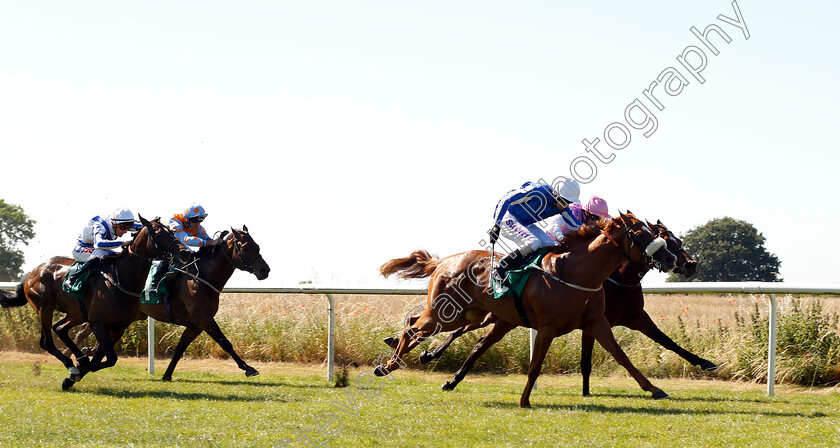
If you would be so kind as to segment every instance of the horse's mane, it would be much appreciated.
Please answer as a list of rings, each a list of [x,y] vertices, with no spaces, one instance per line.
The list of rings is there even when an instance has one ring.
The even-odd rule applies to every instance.
[[[603,233],[608,232],[618,225],[612,220],[606,220],[602,219],[598,224],[598,226],[582,225],[575,231],[565,234],[560,246],[568,250],[573,246],[579,244],[588,244],[597,237]]]

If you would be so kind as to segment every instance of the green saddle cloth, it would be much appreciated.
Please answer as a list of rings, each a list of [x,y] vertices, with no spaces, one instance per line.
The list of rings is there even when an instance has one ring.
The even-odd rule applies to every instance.
[[[63,281],[61,287],[63,291],[69,293],[76,299],[81,302],[84,302],[84,296],[86,284],[90,274],[90,270],[87,270],[80,275],[73,284],[68,287],[66,281]],[[66,275],[65,274],[65,279],[76,273],[84,263],[80,262],[76,262],[70,266]]]
[[[523,266],[518,269],[508,271],[505,278],[501,283],[493,279],[493,290],[494,298],[509,297],[520,298],[526,284],[532,272],[537,269],[541,269],[541,261],[548,252],[550,248],[542,248],[537,251],[526,259]]]
[[[159,284],[156,292],[154,293],[150,292],[150,288],[154,277],[159,268],[160,262],[154,262],[149,272],[143,292],[141,296],[141,304],[159,304],[170,295],[167,286],[167,280],[168,274],[163,277]],[[175,271],[171,268],[168,271],[168,273]]]

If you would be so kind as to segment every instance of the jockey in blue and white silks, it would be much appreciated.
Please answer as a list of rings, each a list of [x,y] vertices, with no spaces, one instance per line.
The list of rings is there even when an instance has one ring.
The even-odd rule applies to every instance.
[[[72,284],[81,273],[99,263],[102,257],[119,254],[116,250],[123,244],[119,239],[130,229],[143,227],[135,219],[133,212],[125,208],[118,208],[110,215],[106,217],[96,216],[90,219],[80,233],[72,252],[72,256],[76,261],[84,263],[78,271],[67,279],[68,283]]]
[[[494,215],[494,226],[490,236],[491,243],[495,243],[499,235],[499,231],[503,229],[505,236],[516,242],[519,247],[501,260],[494,271],[497,278],[503,279],[508,268],[542,247],[556,245],[566,232],[576,230],[581,224],[575,217],[569,207],[571,204],[579,202],[580,185],[573,179],[565,179],[556,191],[548,184],[527,182],[520,187],[507,193],[498,203]]]

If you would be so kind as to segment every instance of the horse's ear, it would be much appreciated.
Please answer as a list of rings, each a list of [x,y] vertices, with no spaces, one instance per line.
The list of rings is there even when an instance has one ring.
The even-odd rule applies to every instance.
[[[239,233],[233,228],[231,226],[231,230],[234,236],[234,237],[238,238],[239,237]]]
[[[243,231],[246,233],[248,233],[248,230],[247,226],[243,224]]]
[[[139,219],[141,223],[145,226],[149,226],[150,224],[150,222],[144,218],[143,219],[142,215],[138,214]]]

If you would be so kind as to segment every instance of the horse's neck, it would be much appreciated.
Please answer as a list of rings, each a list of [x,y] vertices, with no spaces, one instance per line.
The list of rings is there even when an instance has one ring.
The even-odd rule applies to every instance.
[[[202,258],[196,263],[199,273],[199,277],[213,284],[217,289],[221,290],[230,278],[235,270],[235,266],[230,261],[233,255],[231,249],[231,254],[227,255],[223,251],[228,251],[227,242],[224,246],[212,251],[209,255]],[[215,283],[220,281],[220,285]]]
[[[611,277],[621,283],[629,285],[634,285],[638,284],[645,274],[649,271],[648,267],[641,264],[630,262],[628,261],[621,262],[621,264]]]
[[[115,276],[118,276],[117,281],[125,288],[132,291],[137,290],[142,290],[151,267],[151,261],[129,253],[123,256],[114,264],[115,272]],[[152,258],[145,255],[137,254],[143,257]]]
[[[612,244],[604,234],[597,236],[584,250],[578,250],[570,252],[569,258],[565,264],[567,273],[563,276],[563,280],[583,282],[583,286],[598,287],[606,280],[608,276],[618,268],[624,257],[621,249]]]

